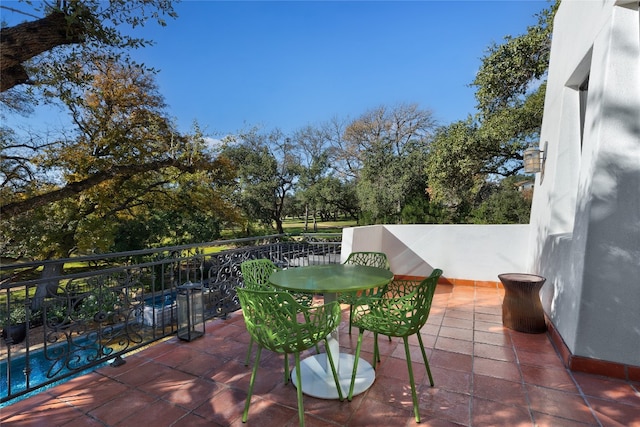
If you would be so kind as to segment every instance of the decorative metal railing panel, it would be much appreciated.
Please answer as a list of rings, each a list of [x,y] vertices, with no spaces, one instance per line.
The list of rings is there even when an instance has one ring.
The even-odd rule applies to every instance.
[[[174,334],[177,330],[176,287],[189,281],[203,285],[205,300],[205,318],[224,317],[240,308],[234,288],[243,285],[239,265],[247,259],[268,258],[283,268],[312,264],[340,262],[341,233],[312,238],[306,235],[296,240],[278,235],[105,255],[0,266],[0,323],[3,329],[0,364],[0,405],[22,395],[104,363],[120,364],[128,353],[161,338]],[[64,274],[64,264],[73,262],[73,273]],[[12,332],[22,326],[23,336]],[[58,275],[44,274],[44,271],[58,271]]]

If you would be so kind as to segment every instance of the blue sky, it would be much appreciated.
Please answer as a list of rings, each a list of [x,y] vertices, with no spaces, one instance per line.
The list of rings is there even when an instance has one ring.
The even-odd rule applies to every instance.
[[[181,131],[188,131],[195,119],[209,135],[219,136],[256,125],[268,129],[279,128],[288,134],[306,125],[316,125],[334,118],[353,119],[379,105],[393,106],[402,103],[416,103],[423,109],[430,109],[441,125],[460,120],[475,112],[474,88],[470,87],[485,51],[492,42],[501,43],[506,35],[520,35],[538,21],[534,15],[550,5],[545,1],[347,1],[281,1],[192,1],[176,4],[179,19],[169,21],[165,28],[150,23],[133,33],[155,41],[155,46],[132,51],[132,58],[158,69],[157,82],[167,102],[169,115],[175,118]]]

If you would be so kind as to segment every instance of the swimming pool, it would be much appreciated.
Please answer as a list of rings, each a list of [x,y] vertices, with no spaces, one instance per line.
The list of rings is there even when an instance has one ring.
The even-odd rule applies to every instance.
[[[145,299],[143,309],[141,315],[141,320],[144,325],[155,327],[163,327],[172,324],[176,319],[177,314],[176,309],[177,309],[175,300],[177,295],[173,292],[162,295],[159,295]]]
[[[83,336],[74,338],[70,343],[65,342],[48,346],[45,355],[44,348],[29,352],[29,366],[31,370],[29,378],[29,388],[34,390],[21,396],[0,403],[0,408],[10,405],[26,397],[31,396],[68,380],[87,373],[112,362],[114,358],[106,359],[114,351],[112,347],[105,346],[101,347],[96,341]],[[170,292],[150,297],[144,299],[143,307],[136,316],[136,321],[147,326],[158,327],[165,327],[176,322],[176,311],[175,292]],[[19,394],[27,389],[24,371],[26,363],[25,356],[13,356],[11,360],[11,395]],[[3,358],[0,362],[0,400],[7,399],[9,395],[7,365],[7,360]],[[106,360],[98,365],[83,368],[88,364],[101,359]]]
[[[109,347],[102,347],[97,343],[84,338],[73,342],[72,347],[66,343],[58,344],[47,348],[46,355],[44,348],[29,353],[29,366],[31,370],[29,378],[29,384],[31,388],[38,387],[38,385],[53,381],[51,384],[5,402],[0,403],[0,408],[10,405],[29,396],[34,395],[63,382],[94,370],[111,362],[107,360],[95,366],[91,366],[84,369],[82,367],[94,361],[106,357],[114,351]],[[26,356],[20,356],[11,358],[11,395],[26,391],[26,378],[24,372],[26,364]],[[1,360],[0,365],[0,398],[6,398],[9,392],[8,383],[7,360]],[[71,376],[63,377],[72,372]]]

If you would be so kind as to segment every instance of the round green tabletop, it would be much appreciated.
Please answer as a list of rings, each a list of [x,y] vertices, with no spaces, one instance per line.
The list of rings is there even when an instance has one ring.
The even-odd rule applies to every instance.
[[[269,279],[273,285],[289,290],[312,293],[317,292],[341,293],[362,290],[387,285],[393,278],[393,274],[390,270],[374,267],[354,265],[334,264],[290,268],[272,273]]]

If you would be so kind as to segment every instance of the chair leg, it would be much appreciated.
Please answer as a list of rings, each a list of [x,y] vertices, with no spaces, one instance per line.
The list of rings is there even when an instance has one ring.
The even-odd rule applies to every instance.
[[[288,384],[290,378],[289,365],[289,354],[285,353],[284,354],[284,383],[287,384]]]
[[[352,374],[349,391],[348,397],[348,401],[352,400],[355,383],[355,381],[360,354],[364,329],[359,329],[359,334],[354,361]],[[375,366],[375,360],[374,363]]]
[[[250,339],[250,340],[248,349],[245,361],[245,366],[247,366],[249,365],[251,353],[253,345],[253,338]]]
[[[420,332],[417,333],[417,334],[423,358],[428,375],[430,381],[430,385],[433,387],[434,386],[434,382],[430,368],[427,358]]]
[[[334,379],[338,393],[340,401],[344,401],[344,398],[336,369],[332,354],[328,349],[329,345],[327,340],[325,337],[325,344],[327,348],[327,355]]]
[[[299,425],[302,427],[304,427],[304,413],[302,391],[302,384],[300,368],[300,355],[298,351],[294,355],[295,359],[296,375],[297,401],[298,403]]]
[[[353,304],[350,305],[349,320],[349,335],[351,335],[352,329],[352,320],[354,309],[354,308]]]
[[[408,341],[408,337],[404,336],[403,338],[406,356],[412,394],[413,404],[416,423],[420,423],[419,406],[415,385],[415,383],[412,366]]]
[[[248,413],[252,395],[255,380],[259,364],[262,348],[259,344],[256,353],[256,357],[250,380],[249,388],[242,419],[243,423],[247,421],[248,417]]]
[[[378,333],[374,331],[374,353],[373,366],[374,370],[376,369],[377,365],[377,364],[381,362],[380,353],[378,345]]]

